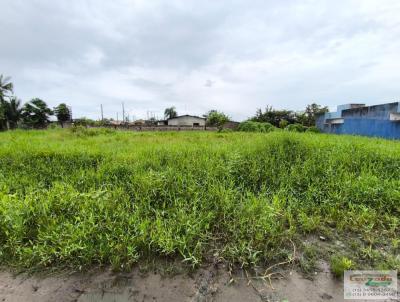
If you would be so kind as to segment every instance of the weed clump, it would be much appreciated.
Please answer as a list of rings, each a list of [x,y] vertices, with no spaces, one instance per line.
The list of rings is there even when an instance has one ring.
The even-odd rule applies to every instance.
[[[354,262],[345,256],[335,255],[331,257],[331,259],[330,264],[332,273],[338,278],[343,278],[343,275],[346,270],[349,270],[354,268]]]
[[[76,125],[78,126],[72,126],[69,130],[72,134],[78,137],[90,137],[94,136],[110,134],[114,134],[116,131],[112,129],[106,128],[88,128],[84,126],[80,125]]]
[[[312,133],[321,133],[321,130],[314,126],[307,128],[305,132]]]

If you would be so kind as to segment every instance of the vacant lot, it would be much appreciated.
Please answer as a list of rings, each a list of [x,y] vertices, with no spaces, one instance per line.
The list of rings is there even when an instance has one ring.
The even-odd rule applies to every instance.
[[[78,129],[77,131],[59,130],[0,133],[0,262],[10,267],[39,269],[45,267],[57,267],[80,269],[95,265],[109,265],[118,270],[130,269],[137,261],[158,257],[180,259],[193,266],[203,262],[219,261],[251,267],[258,265],[267,266],[280,262],[296,263],[306,274],[312,271],[317,260],[323,258],[331,263],[333,270],[338,272],[349,267],[400,268],[400,143],[378,139],[279,132],[266,134],[232,133],[145,133],[117,132],[101,129]]]

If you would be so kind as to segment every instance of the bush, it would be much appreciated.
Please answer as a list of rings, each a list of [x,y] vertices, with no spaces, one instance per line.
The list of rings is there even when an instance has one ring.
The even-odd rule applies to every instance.
[[[275,130],[275,128],[272,124],[268,123],[258,122],[250,121],[247,121],[240,123],[238,129],[239,131],[248,132],[270,132]]]
[[[304,126],[300,124],[296,123],[295,124],[291,124],[286,127],[285,130],[292,132],[305,132],[307,128]]]
[[[281,120],[280,120],[279,124],[279,128],[283,129],[287,127],[289,123],[288,122],[287,120],[283,119]]]
[[[313,126],[311,127],[309,127],[306,131],[306,132],[311,133],[321,133],[320,129],[316,128],[318,127]]]
[[[76,126],[82,126],[86,127],[91,126],[102,126],[106,125],[106,121],[96,121],[91,119],[85,118],[87,117],[83,117],[81,118],[75,119],[73,123]]]
[[[58,124],[54,123],[50,123],[47,128],[50,129],[57,129],[61,128]]]

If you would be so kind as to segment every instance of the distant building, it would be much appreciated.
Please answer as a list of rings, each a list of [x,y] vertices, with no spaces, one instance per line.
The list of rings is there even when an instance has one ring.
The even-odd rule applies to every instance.
[[[379,105],[369,106],[365,106],[365,104],[348,104],[338,106],[337,111],[335,112],[328,112],[317,117],[316,125],[321,131],[326,133],[345,134],[372,136],[395,139],[400,139],[400,102],[396,102]]]
[[[229,121],[225,123],[222,127],[224,129],[229,129],[236,130],[238,127],[240,123],[238,122],[233,121]]]
[[[122,121],[111,120],[109,123],[109,124],[114,126],[118,126],[123,124]]]
[[[140,120],[136,120],[132,123],[134,124],[132,125],[143,126],[146,124],[146,121],[142,119],[138,119]]]
[[[158,120],[157,122],[157,126],[164,126],[168,125],[168,124],[167,120]]]
[[[206,123],[206,119],[201,117],[188,115],[182,115],[172,118],[171,118],[166,121],[168,126],[181,126],[200,127],[204,127]]]

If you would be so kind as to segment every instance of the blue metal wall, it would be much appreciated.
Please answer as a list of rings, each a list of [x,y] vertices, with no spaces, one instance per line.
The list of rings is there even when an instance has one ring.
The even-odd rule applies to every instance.
[[[322,131],[325,132],[324,125],[326,118],[325,119],[325,114],[322,114],[316,117],[316,127]]]
[[[346,118],[344,124],[330,125],[330,132],[328,127],[324,132],[340,134],[347,134],[356,135],[373,136],[394,139],[400,139],[400,122],[394,122],[387,120],[372,119]]]
[[[329,113],[317,117],[316,126],[322,131],[328,133],[373,136],[394,139],[400,139],[400,122],[390,121],[390,113],[400,113],[400,103],[390,103],[386,104],[366,107],[348,109],[344,106],[338,106],[338,113]],[[341,124],[328,123],[330,118],[342,118],[344,122]]]

